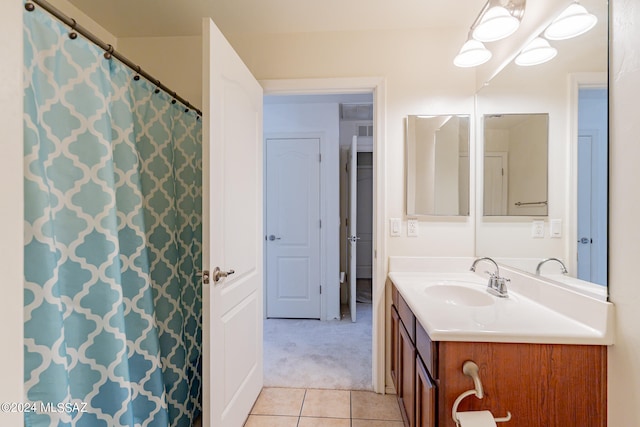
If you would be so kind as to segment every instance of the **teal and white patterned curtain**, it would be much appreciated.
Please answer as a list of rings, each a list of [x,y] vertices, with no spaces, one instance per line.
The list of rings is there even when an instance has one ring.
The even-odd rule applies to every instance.
[[[24,304],[25,400],[36,404],[34,412],[25,413],[26,426],[190,426],[201,411],[201,288],[196,272],[201,264],[201,122],[197,116],[114,59],[106,59],[98,47],[80,37],[71,40],[68,28],[38,8],[25,14],[24,46],[25,128],[24,154],[25,194],[25,300]]]

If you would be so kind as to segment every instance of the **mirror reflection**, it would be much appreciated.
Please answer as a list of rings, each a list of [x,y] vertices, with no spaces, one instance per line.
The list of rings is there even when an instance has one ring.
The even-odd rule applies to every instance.
[[[483,211],[485,216],[506,215],[547,216],[548,128],[548,114],[492,114],[484,116],[484,172]]]
[[[547,201],[546,214],[538,212],[515,216],[508,211],[506,216],[484,215],[484,184],[478,186],[476,217],[476,256],[492,256],[503,264],[523,270],[534,275],[541,261],[557,257],[566,267],[567,273],[563,275],[561,264],[556,261],[545,262],[539,269],[539,274],[590,294],[605,299],[607,294],[607,238],[608,88],[608,4],[606,0],[585,0],[580,3],[599,18],[597,25],[588,32],[572,39],[549,42],[558,51],[557,56],[547,63],[528,67],[519,66],[510,62],[476,94],[477,138],[484,138],[484,118],[494,115],[540,113],[548,114],[547,197],[509,200],[509,203]],[[476,179],[482,184],[484,159],[479,157],[475,163],[477,170]]]
[[[407,168],[406,185],[407,215],[469,216],[469,173],[470,169],[469,156],[469,126],[470,120],[468,115],[450,115],[428,116],[412,115],[407,118],[406,140]]]

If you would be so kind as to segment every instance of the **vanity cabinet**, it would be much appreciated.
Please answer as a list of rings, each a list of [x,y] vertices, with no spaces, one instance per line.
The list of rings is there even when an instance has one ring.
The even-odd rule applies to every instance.
[[[466,360],[472,360],[478,365],[485,396],[482,400],[470,395],[459,404],[459,411],[488,410],[496,417],[503,417],[510,411],[513,419],[504,425],[523,427],[563,426],[606,427],[606,391],[607,347],[603,345],[584,345],[484,342],[433,341],[393,285],[391,346],[392,354],[392,376],[406,427],[456,427],[450,414],[455,400],[463,391],[473,389],[473,380],[462,373],[462,366]]]
[[[418,354],[417,343],[418,328],[422,329],[417,322],[411,310],[402,297],[394,288],[393,297],[391,343],[391,373],[403,418],[406,425],[413,427],[435,427],[436,409],[435,405],[436,389],[425,365]]]

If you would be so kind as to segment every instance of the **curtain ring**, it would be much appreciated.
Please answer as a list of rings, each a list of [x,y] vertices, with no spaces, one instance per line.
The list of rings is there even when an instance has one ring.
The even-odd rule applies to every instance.
[[[113,45],[109,44],[108,45],[107,51],[104,53],[104,57],[107,59],[111,59],[112,55],[112,54],[114,51]]]
[[[26,4],[25,2],[25,9],[30,12],[34,11],[35,9],[35,5],[32,3],[27,2]]]
[[[72,23],[70,26],[71,30],[72,30],[69,34],[69,38],[73,40],[75,40],[77,37],[77,33],[75,32],[75,28],[77,24],[77,22],[75,19],[71,18]]]
[[[176,104],[177,100],[175,98],[177,95],[175,91],[173,92],[172,93],[173,98],[171,102],[172,104]]]
[[[159,93],[161,89],[160,88],[160,84],[161,84],[160,80],[156,80],[155,84],[156,84],[157,87],[154,92],[157,94]]]
[[[141,69],[139,65],[138,66],[137,64],[136,69],[135,68],[137,74],[134,76],[134,80],[138,81],[139,79],[140,81],[140,76],[139,74],[141,70]]]

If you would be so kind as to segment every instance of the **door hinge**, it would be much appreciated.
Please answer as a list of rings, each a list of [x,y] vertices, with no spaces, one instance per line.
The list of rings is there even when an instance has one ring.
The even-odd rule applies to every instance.
[[[322,228],[322,220],[319,220],[319,228]]]
[[[322,294],[322,285],[320,285],[320,294]]]
[[[501,175],[504,176],[504,168],[502,168],[501,171]]]
[[[319,153],[319,162],[323,161],[322,160],[322,155],[323,154]]]

